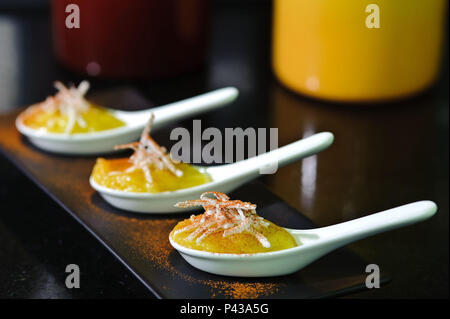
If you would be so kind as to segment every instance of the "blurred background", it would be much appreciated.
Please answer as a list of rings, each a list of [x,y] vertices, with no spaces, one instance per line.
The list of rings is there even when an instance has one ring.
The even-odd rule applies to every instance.
[[[262,180],[272,191],[321,227],[421,199],[435,200],[440,212],[429,221],[352,244],[350,248],[370,263],[376,263],[394,279],[384,287],[349,296],[363,298],[448,298],[448,192],[449,188],[448,169],[448,1],[377,1],[380,9],[380,28],[366,28],[366,18],[375,12],[364,10],[371,1],[351,0],[344,5],[338,0],[252,0],[130,1],[0,0],[0,113],[43,100],[54,92],[53,81],[58,80],[66,83],[89,79],[93,91],[120,90],[135,95],[136,105],[124,105],[112,100],[110,107],[135,109],[145,107],[145,103],[164,104],[225,86],[235,86],[241,91],[238,101],[224,109],[202,116],[202,127],[279,127],[279,146],[324,130],[335,133],[335,142],[329,150],[284,168]],[[0,158],[0,212],[0,297],[59,298],[152,297],[150,293],[78,224],[3,158]],[[63,270],[69,259],[78,262],[88,285],[76,291],[66,290]],[[80,29],[67,29],[65,6],[70,3],[80,4]],[[169,127],[158,132],[157,138],[169,146]],[[192,121],[184,121],[176,124],[190,128]],[[28,201],[21,201],[25,193]]]

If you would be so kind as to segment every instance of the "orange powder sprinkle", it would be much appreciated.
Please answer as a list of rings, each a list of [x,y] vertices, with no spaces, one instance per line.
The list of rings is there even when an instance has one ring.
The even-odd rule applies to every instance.
[[[282,288],[283,284],[251,280],[247,282],[238,281],[233,279],[229,281],[219,280],[209,280],[199,279],[187,274],[181,272],[172,266],[169,260],[169,255],[175,251],[167,238],[170,232],[179,220],[175,218],[163,219],[140,219],[123,216],[110,215],[119,220],[114,221],[114,225],[120,224],[120,229],[116,230],[123,232],[128,239],[125,243],[130,249],[143,256],[154,264],[168,272],[172,275],[183,279],[188,282],[204,285],[210,289],[213,299],[224,295],[226,298],[251,299],[261,297],[268,297],[274,295]]]

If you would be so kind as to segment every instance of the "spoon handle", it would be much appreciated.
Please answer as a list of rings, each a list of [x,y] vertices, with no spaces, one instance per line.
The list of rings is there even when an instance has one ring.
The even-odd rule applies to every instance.
[[[126,116],[132,116],[134,122],[143,127],[149,119],[151,113],[155,114],[155,118],[153,126],[155,128],[163,126],[169,122],[172,122],[186,118],[212,110],[233,102],[237,97],[239,93],[235,87],[226,87],[186,99],[161,106],[141,111],[127,112]]]
[[[229,178],[233,178],[236,176],[247,178],[252,178],[259,174],[269,174],[274,173],[278,167],[282,167],[306,157],[317,153],[327,148],[333,143],[334,137],[332,133],[328,132],[321,132],[271,151],[251,158],[228,165],[227,168],[233,168],[227,171],[231,172]]]
[[[335,242],[339,246],[379,233],[409,225],[429,218],[435,214],[437,210],[437,205],[431,201],[424,200],[408,204],[346,222],[326,227],[315,229],[314,232],[327,241],[328,240]]]

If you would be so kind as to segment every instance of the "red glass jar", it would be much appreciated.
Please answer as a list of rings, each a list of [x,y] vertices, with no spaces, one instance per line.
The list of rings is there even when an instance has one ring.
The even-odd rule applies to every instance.
[[[209,25],[209,0],[127,0],[52,0],[52,17],[54,49],[57,57],[63,65],[74,71],[92,76],[158,79],[174,76],[193,71],[201,66],[205,58]],[[69,28],[66,24],[66,18],[75,11],[65,8],[72,3],[79,7],[79,28]]]

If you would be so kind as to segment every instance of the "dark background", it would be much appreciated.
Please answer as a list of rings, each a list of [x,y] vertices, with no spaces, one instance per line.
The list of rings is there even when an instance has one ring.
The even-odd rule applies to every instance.
[[[440,79],[433,88],[416,97],[396,103],[377,105],[336,105],[307,99],[285,89],[272,75],[270,64],[271,18],[271,1],[214,1],[210,48],[204,68],[196,73],[157,82],[90,80],[95,90],[129,86],[157,104],[170,102],[224,86],[233,85],[240,89],[239,101],[227,108],[205,117],[217,127],[278,127],[280,146],[312,133],[325,130],[335,132],[336,140],[330,150],[279,170],[275,175],[263,180],[274,192],[317,224],[323,226],[351,219],[416,200],[433,199],[439,206],[438,214],[426,222],[363,240],[348,246],[370,263],[376,263],[394,279],[382,289],[366,291],[348,297],[369,298],[448,298],[448,211],[448,56],[446,52]],[[72,218],[6,160],[0,157],[0,298],[149,298],[153,297],[139,282]],[[0,112],[42,100],[53,90],[53,80],[77,82],[83,78],[66,70],[56,62],[52,52],[49,12],[45,1],[0,1]],[[81,289],[69,290],[64,285],[66,264],[77,263],[81,269]]]

